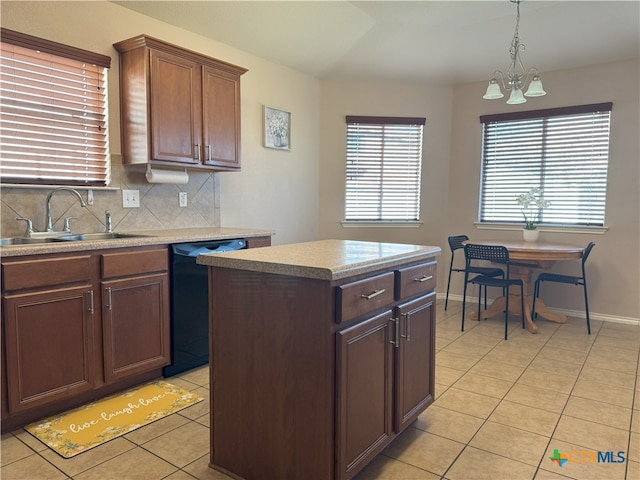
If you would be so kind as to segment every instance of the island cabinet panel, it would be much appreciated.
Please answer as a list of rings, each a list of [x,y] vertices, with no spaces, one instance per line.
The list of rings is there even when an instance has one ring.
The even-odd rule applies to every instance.
[[[396,350],[395,375],[397,388],[395,402],[396,408],[395,429],[400,431],[416,420],[418,416],[429,404],[433,403],[435,394],[435,366],[433,352],[435,345],[435,292],[430,294],[397,306],[397,317],[401,323],[400,338]]]
[[[211,316],[210,345],[211,403],[211,462],[220,470],[233,473],[236,478],[253,479],[328,479],[333,477],[333,410],[335,373],[332,322],[332,289],[328,283],[317,280],[216,267],[209,272]]]
[[[435,321],[435,281],[423,279],[435,274],[435,260],[429,257],[420,261],[394,262],[393,266],[333,279],[322,279],[266,272],[260,268],[245,269],[224,265],[211,265],[209,270],[211,374],[211,466],[238,479],[255,480],[303,479],[308,480],[351,479],[374,458],[434,400]],[[261,249],[256,258],[267,259],[269,250]],[[273,247],[277,255],[284,247]]]
[[[393,317],[392,312],[388,310],[380,314],[337,333],[337,344],[336,359],[338,368],[336,413],[337,417],[336,453],[337,473],[348,473],[358,470],[368,463],[378,452],[381,445],[385,445],[393,435],[393,345],[391,341],[389,324]]]

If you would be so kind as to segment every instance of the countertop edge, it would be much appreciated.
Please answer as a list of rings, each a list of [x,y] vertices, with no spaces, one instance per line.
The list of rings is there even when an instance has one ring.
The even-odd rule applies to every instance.
[[[202,255],[198,257],[198,263],[212,267],[226,268],[314,279],[332,281],[340,280],[345,278],[390,268],[409,263],[417,262],[440,255],[442,251],[440,247],[430,246],[425,246],[425,249],[412,252],[406,252],[391,256],[333,267],[293,264],[260,260],[231,258],[223,254],[211,255]]]
[[[225,240],[229,239],[262,237],[275,235],[275,231],[267,230],[226,227],[174,229],[127,231],[118,231],[118,233],[140,235],[140,237],[111,239],[105,240],[57,242],[28,245],[0,246],[0,257],[12,257],[87,251],[131,247],[137,247],[206,241]]]

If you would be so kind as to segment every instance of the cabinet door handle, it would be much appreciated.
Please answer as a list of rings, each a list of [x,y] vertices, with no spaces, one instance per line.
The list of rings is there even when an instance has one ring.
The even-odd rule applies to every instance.
[[[198,161],[200,160],[200,144],[195,144],[195,160]]]
[[[410,321],[411,317],[409,313],[406,313],[401,315],[405,317],[405,335],[402,335],[402,338],[405,338],[407,342],[410,341]]]
[[[208,163],[211,162],[211,145],[206,145],[205,147],[207,154],[207,158],[206,160]]]
[[[425,276],[418,278],[414,278],[414,281],[420,282],[424,282],[432,279],[434,277],[432,276],[423,275]]]
[[[107,309],[110,310],[112,309],[112,291],[111,287],[107,287],[106,290],[107,295],[106,304]]]
[[[88,292],[89,294],[89,313],[93,315],[94,313],[94,294],[93,290],[92,290]]]
[[[365,299],[369,300],[379,295],[383,294],[386,290],[387,289],[382,289],[380,290],[373,290],[375,291],[368,295],[364,295],[366,294],[361,295],[361,298],[365,298]]]
[[[394,333],[394,338],[388,341],[392,344],[397,348],[399,348],[399,319],[397,318],[392,318],[389,320],[395,324]]]

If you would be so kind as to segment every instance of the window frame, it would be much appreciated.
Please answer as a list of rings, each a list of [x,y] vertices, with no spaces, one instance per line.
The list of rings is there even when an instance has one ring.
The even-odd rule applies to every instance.
[[[473,222],[478,229],[488,229],[511,230],[521,229],[524,222],[524,218],[502,220],[494,218],[484,219],[483,215],[484,199],[486,175],[485,170],[489,161],[487,157],[487,126],[492,123],[505,123],[540,119],[545,128],[549,119],[556,117],[570,118],[585,114],[593,114],[594,118],[600,117],[606,112],[606,147],[602,156],[602,148],[592,148],[592,158],[605,158],[606,162],[604,180],[595,183],[601,190],[601,199],[603,203],[601,215],[602,223],[596,222],[578,222],[572,223],[559,220],[554,221],[553,216],[548,216],[546,222],[543,215],[537,224],[539,230],[559,232],[577,232],[604,233],[607,229],[605,222],[607,191],[607,181],[610,157],[611,123],[612,102],[545,109],[539,110],[503,113],[479,116],[482,125],[481,166],[479,182],[477,222]],[[538,162],[541,173],[545,168],[562,165],[562,160],[558,158],[558,148],[549,147],[545,144],[546,140],[557,138],[543,130],[540,135],[542,147],[540,147]],[[509,209],[513,208],[516,212],[520,213],[520,207],[516,204],[516,193],[513,194],[513,205],[507,204],[504,199],[501,204]],[[530,184],[517,193],[521,194],[534,187],[545,187],[540,185]],[[547,181],[562,178],[562,172],[547,177]],[[590,132],[590,138],[598,137],[598,128],[594,127]],[[505,212],[495,216],[513,216],[513,212]],[[572,212],[577,218],[582,210],[577,208]],[[494,198],[494,205],[500,206],[500,202]],[[550,160],[545,163],[545,156],[549,156]],[[492,152],[495,158],[499,153]],[[589,150],[585,147],[583,153]],[[545,178],[542,172],[540,178]],[[508,194],[503,191],[503,196]],[[594,171],[599,170],[595,166]],[[513,155],[517,158],[515,151]],[[579,199],[583,197],[574,197]],[[583,145],[587,144],[586,140]]]
[[[346,124],[345,181],[345,194],[342,226],[347,227],[361,227],[398,226],[417,227],[423,223],[420,219],[422,194],[421,189],[423,155],[424,151],[424,127],[427,118],[421,117],[361,116],[351,115],[345,116]],[[376,219],[372,216],[361,218],[349,215],[350,177],[356,167],[349,162],[355,162],[358,154],[362,155],[364,164],[374,161],[371,165],[376,169],[381,176],[387,171],[395,170],[391,175],[407,175],[415,179],[409,184],[416,193],[412,198],[411,218],[386,218],[382,212],[384,205],[381,195],[379,203],[374,203],[379,215]],[[403,126],[407,127],[412,126],[419,127],[420,130],[401,137],[407,144],[410,159],[406,169],[401,168],[400,173],[392,167],[385,170],[383,166],[385,155],[393,149],[385,149],[384,139],[392,137],[394,133],[399,133]],[[350,137],[359,128],[363,128],[363,133],[380,141],[380,146],[366,146],[361,150],[350,147]],[[387,207],[391,206],[391,210],[397,209],[397,197],[393,196],[387,203]],[[400,166],[399,158],[392,155],[386,156],[394,166]],[[380,182],[376,186],[379,192],[383,192],[383,182],[381,177]],[[373,195],[364,195],[366,203],[370,205]],[[411,141],[418,141],[417,147],[411,145]],[[388,126],[390,130],[384,137]],[[410,173],[413,167],[415,173]],[[357,186],[351,183],[351,188]],[[377,159],[373,155],[380,155]],[[349,133],[353,126],[354,131]],[[353,201],[357,199],[352,196]]]
[[[39,178],[26,175],[5,176],[0,180],[3,186],[17,186],[52,187],[65,185],[80,188],[110,188],[111,167],[109,147],[108,106],[108,96],[107,71],[111,65],[111,57],[60,43],[4,28],[0,29],[1,43],[58,57],[63,61],[68,60],[95,66],[96,74],[100,76],[104,86],[102,92],[103,100],[100,104],[102,119],[100,127],[104,127],[104,132],[100,133],[98,142],[104,147],[104,160],[101,156],[95,163],[101,165],[102,171],[98,180],[92,180],[82,179],[79,175],[81,166],[73,171],[77,172],[69,174],[69,178]],[[77,153],[73,153],[70,161],[79,165]],[[44,139],[47,133],[39,135],[37,138]],[[44,128],[41,132],[46,132],[47,124],[43,123]],[[50,164],[54,167],[57,162],[51,161]],[[11,148],[11,143],[7,142],[8,148]],[[40,164],[46,168],[46,163]],[[76,131],[81,131],[76,126]],[[96,145],[93,141],[90,145]],[[19,166],[20,161],[16,161]]]

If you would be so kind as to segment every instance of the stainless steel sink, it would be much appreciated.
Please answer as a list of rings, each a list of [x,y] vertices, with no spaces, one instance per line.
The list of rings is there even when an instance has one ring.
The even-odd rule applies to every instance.
[[[126,234],[111,232],[113,233],[90,233],[71,235],[66,235],[58,238],[59,240],[68,241],[95,241],[100,240],[119,239],[134,238],[138,238],[149,237],[146,235]]]
[[[0,246],[25,245],[60,242],[81,241],[92,241],[116,239],[139,238],[148,237],[148,235],[125,234],[112,232],[114,233],[96,233],[74,234],[58,236],[24,237],[18,237],[4,238],[0,239]]]
[[[59,242],[60,238],[45,237],[39,238],[17,237],[13,237],[9,238],[4,238],[0,239],[0,245],[20,245],[39,244],[55,242]]]

